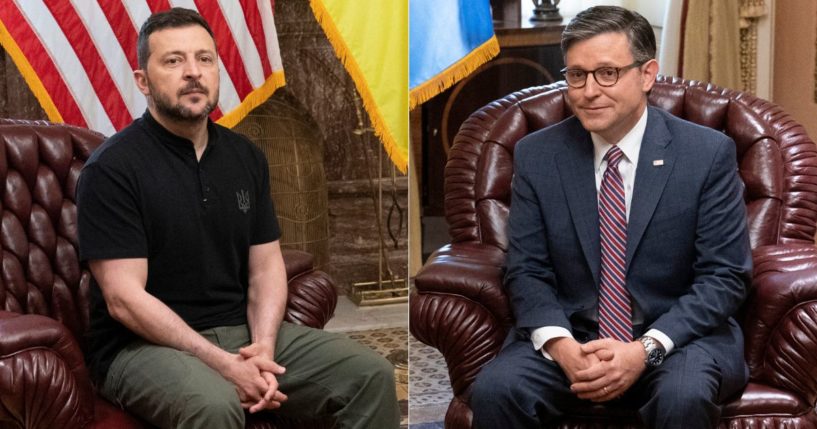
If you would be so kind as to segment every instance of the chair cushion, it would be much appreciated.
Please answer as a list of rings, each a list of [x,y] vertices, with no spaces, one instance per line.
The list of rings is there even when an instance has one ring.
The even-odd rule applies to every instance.
[[[750,382],[740,398],[729,403],[724,407],[722,416],[732,418],[737,417],[763,415],[794,416],[799,416],[809,412],[812,408],[803,399],[796,396],[789,392],[783,391],[770,386]]]

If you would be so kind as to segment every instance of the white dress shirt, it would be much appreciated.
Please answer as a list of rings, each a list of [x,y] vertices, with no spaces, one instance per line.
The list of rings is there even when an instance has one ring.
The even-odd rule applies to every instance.
[[[626,215],[629,220],[633,189],[640,150],[647,123],[647,111],[646,107],[638,122],[617,144],[624,156],[619,163],[619,171],[622,177],[625,190]],[[607,162],[604,158],[607,152],[613,145],[597,134],[590,132],[594,148],[594,163],[595,179],[597,194],[600,189],[604,173],[607,167]],[[531,334],[534,349],[541,351],[545,357],[552,360],[551,356],[545,351],[544,346],[551,339],[562,337],[572,337],[571,332],[563,327],[555,326],[546,326],[534,330]],[[656,329],[650,329],[645,335],[654,338],[664,346],[667,354],[674,348],[674,342],[662,332]]]

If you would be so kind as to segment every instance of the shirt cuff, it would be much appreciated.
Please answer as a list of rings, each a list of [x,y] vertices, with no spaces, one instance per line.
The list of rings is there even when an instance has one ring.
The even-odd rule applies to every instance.
[[[572,333],[564,327],[556,326],[545,326],[547,327],[536,328],[531,334],[531,340],[535,350],[540,350],[544,357],[552,361],[553,357],[543,348],[545,344],[552,339],[562,337],[566,337],[573,338]]]
[[[646,336],[651,337],[658,341],[663,346],[665,350],[665,354],[668,355],[674,348],[674,343],[669,337],[659,330],[655,329],[650,329],[643,335]]]

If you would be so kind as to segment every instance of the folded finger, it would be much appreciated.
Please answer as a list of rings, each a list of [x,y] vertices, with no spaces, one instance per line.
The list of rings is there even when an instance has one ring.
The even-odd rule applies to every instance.
[[[594,402],[605,402],[615,398],[619,396],[619,389],[615,388],[611,385],[607,385],[600,388],[593,390],[589,390],[578,393],[577,396],[582,399],[590,400]]]
[[[570,387],[571,391],[575,393],[587,393],[591,392],[602,391],[605,387],[609,388],[610,381],[602,378],[601,378],[588,382],[583,382],[573,383]]]
[[[289,398],[285,394],[276,389],[277,390],[269,390],[262,400],[264,400],[268,402],[273,401],[283,402],[287,400]]]
[[[619,383],[613,382],[599,390],[603,393],[593,399],[596,402],[606,402],[617,398],[623,395],[624,391],[627,389]]]
[[[589,368],[577,371],[574,376],[576,380],[584,382],[591,382],[599,379],[604,376],[607,372],[606,368],[598,364],[596,364]]]
[[[603,361],[609,361],[613,359],[615,355],[615,354],[612,350],[606,349],[600,349],[594,353],[598,358],[599,359]]]
[[[264,392],[263,399],[266,401],[272,400],[277,390],[277,383],[269,383],[268,386],[267,390]]]
[[[276,375],[280,375],[285,373],[286,368],[269,359],[262,359],[258,358],[254,363],[256,364],[261,371],[266,371]]]
[[[270,399],[273,401],[282,402],[286,402],[284,401],[288,400],[288,396],[280,391],[276,391],[272,398]]]
[[[581,345],[581,350],[585,353],[590,354],[602,349],[609,348],[612,340],[608,339],[601,339],[597,340],[590,341]]]
[[[261,400],[254,404],[249,410],[250,413],[253,413],[264,410],[264,409],[268,408],[269,402],[264,399],[261,399]]]

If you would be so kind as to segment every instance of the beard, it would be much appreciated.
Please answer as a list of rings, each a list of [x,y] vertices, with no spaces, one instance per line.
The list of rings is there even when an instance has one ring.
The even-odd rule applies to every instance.
[[[199,91],[199,95],[204,97],[208,100],[201,112],[195,113],[189,108],[178,102],[174,104],[168,95],[158,91],[148,79],[148,85],[155,109],[163,116],[178,122],[191,123],[196,123],[206,119],[211,112],[215,109],[216,103],[208,98],[210,91],[198,81],[191,81],[176,93],[178,98],[188,93]],[[218,99],[218,93],[216,93],[215,101]]]

